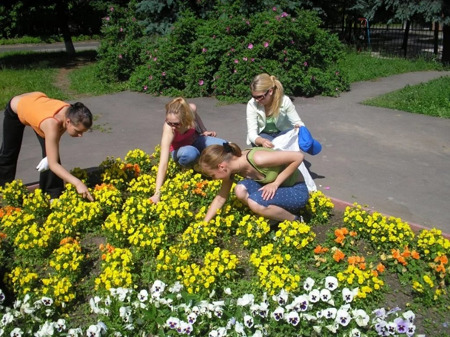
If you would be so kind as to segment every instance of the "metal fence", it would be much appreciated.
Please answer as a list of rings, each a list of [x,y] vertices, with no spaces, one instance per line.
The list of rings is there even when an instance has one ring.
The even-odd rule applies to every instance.
[[[442,28],[437,25],[430,25],[426,27],[418,25],[412,25],[408,28],[406,24],[389,25],[385,24],[370,25],[365,19],[360,19],[350,27],[331,28],[332,31],[338,34],[343,41],[359,50],[368,50],[379,53],[382,55],[392,55],[410,58],[424,57],[429,58],[436,58],[440,59],[442,57],[443,41],[443,33]]]

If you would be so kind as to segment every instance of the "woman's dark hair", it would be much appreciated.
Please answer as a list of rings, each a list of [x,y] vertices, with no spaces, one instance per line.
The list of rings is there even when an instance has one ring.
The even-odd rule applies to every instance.
[[[76,126],[80,124],[81,123],[84,127],[88,129],[92,126],[93,122],[93,118],[92,114],[88,108],[82,103],[81,102],[77,102],[75,103],[70,105],[70,106],[67,111],[67,116],[65,117],[69,118],[72,123]]]

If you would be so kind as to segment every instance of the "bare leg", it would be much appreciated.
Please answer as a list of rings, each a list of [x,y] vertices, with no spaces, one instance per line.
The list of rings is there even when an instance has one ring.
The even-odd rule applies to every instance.
[[[250,199],[246,201],[249,207],[253,212],[266,218],[278,221],[282,221],[287,220],[292,221],[296,220],[296,216],[284,209],[278,206],[270,205],[266,207],[262,206],[254,201]]]

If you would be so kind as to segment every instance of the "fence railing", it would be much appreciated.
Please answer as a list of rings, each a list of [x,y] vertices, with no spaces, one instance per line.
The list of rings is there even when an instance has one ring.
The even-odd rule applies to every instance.
[[[338,34],[341,40],[359,50],[368,50],[385,55],[392,55],[410,58],[423,57],[431,58],[434,57],[440,59],[442,55],[443,41],[443,34],[442,27],[436,25],[425,27],[412,25],[408,28],[406,24],[391,25],[383,24],[370,25],[365,19],[360,19],[350,27],[334,27],[328,29]]]

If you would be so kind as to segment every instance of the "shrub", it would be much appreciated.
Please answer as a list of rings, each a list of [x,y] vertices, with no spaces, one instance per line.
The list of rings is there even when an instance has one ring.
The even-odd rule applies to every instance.
[[[134,15],[134,9],[136,1],[132,0],[129,4],[127,9],[119,6],[115,7],[110,7],[107,14],[103,19],[102,35],[103,35],[98,52],[99,61],[97,71],[98,75],[102,80],[109,81],[126,81],[139,63],[141,49],[142,47],[141,43],[143,32]]]
[[[321,94],[334,96],[349,88],[348,82],[336,66],[344,51],[337,37],[319,28],[320,20],[313,11],[298,11],[295,16],[276,10],[271,10],[252,15],[247,18],[243,16],[226,16],[205,20],[196,19],[192,13],[186,12],[175,24],[171,33],[152,42],[147,38],[141,40],[140,45],[149,47],[142,54],[141,65],[137,67],[130,77],[130,85],[132,89],[158,95],[194,97],[203,96],[215,96],[219,99],[224,100],[231,98],[235,101],[245,102],[249,95],[249,85],[253,77],[259,73],[266,72],[277,76],[285,87],[286,95],[309,96]],[[131,68],[126,71],[121,69],[117,72],[126,76]],[[114,62],[120,68],[116,53]]]

